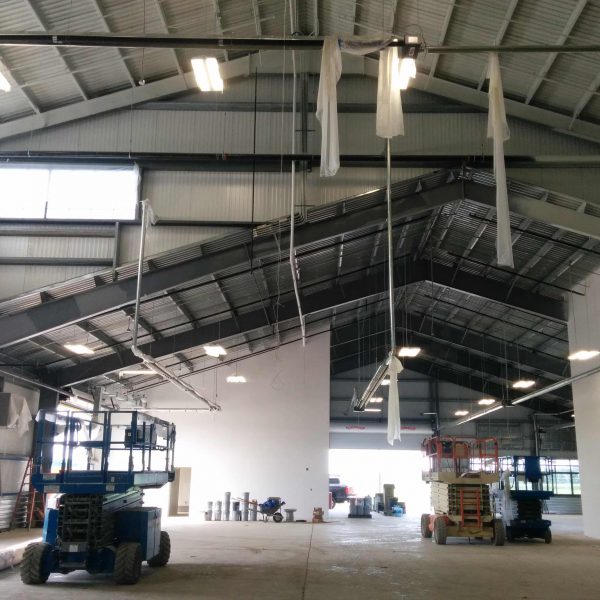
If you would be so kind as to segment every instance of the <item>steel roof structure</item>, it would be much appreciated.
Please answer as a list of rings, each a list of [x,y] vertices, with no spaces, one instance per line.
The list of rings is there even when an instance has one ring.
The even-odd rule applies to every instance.
[[[464,168],[439,171],[393,185],[395,272],[397,289],[397,337],[403,343],[421,346],[420,357],[406,360],[407,368],[505,399],[516,398],[511,382],[527,374],[542,387],[568,376],[567,295],[586,292],[581,282],[600,265],[600,219],[597,207],[568,196],[511,180],[509,185],[515,272],[495,266],[494,180],[487,172]],[[140,348],[183,376],[208,370],[300,338],[298,315],[288,263],[289,219],[285,219],[146,258],[144,267]],[[295,231],[302,301],[309,336],[332,328],[332,375],[379,361],[386,343],[385,210],[384,191],[380,189],[331,204],[310,209]],[[135,299],[135,265],[131,264],[50,286],[0,303],[0,344],[5,364],[54,386],[106,385],[119,380],[118,371],[140,363],[130,351],[132,306]],[[556,412],[570,407],[570,389],[562,388],[535,402],[545,411]],[[121,380],[122,389],[138,392],[161,383],[156,377],[140,375]],[[229,350],[224,363],[208,358],[202,345],[217,342]],[[95,350],[92,357],[79,357],[63,347],[66,342],[84,344]]]

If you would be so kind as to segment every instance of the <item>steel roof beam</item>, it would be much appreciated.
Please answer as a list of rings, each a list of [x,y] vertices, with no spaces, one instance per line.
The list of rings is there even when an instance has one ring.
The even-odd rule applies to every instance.
[[[402,327],[397,328],[399,333],[405,329],[408,334],[409,341],[414,338],[424,341],[424,343],[439,342],[472,352],[474,356],[486,356],[492,359],[517,368],[521,365],[523,369],[533,372],[539,372],[547,375],[552,379],[559,379],[564,377],[565,368],[568,364],[567,360],[510,343],[476,330],[467,330],[460,326],[436,320],[431,332],[422,331],[422,314],[410,313],[406,315],[398,314],[398,320],[402,319]],[[379,314],[369,319],[371,331],[382,334],[387,334],[388,328],[384,314]],[[345,333],[339,333],[344,330],[343,326],[338,329],[338,335],[336,346],[355,342],[357,338],[356,330],[351,328]]]
[[[75,74],[73,73],[71,68],[63,53],[59,47],[53,46],[57,55],[70,74],[73,81],[84,101],[90,100],[88,94],[84,89],[81,83]],[[39,8],[34,4],[32,0],[23,0],[23,1],[30,11],[41,28],[46,31],[50,30],[49,24],[43,16]]]
[[[119,62],[122,66],[127,78],[129,81],[132,87],[136,87],[137,84],[123,54],[123,51],[119,48],[115,48],[117,56],[120,59]],[[99,4],[98,0],[90,0],[91,3],[94,10],[100,19],[103,27],[106,32],[111,33],[111,30]]]
[[[509,207],[511,212],[558,228],[589,237],[600,239],[600,218],[529,197],[509,191]],[[465,181],[465,198],[479,203],[495,207],[495,188],[482,185],[469,181]]]
[[[494,42],[495,46],[500,46],[506,34],[508,28],[512,20],[512,18],[519,4],[519,0],[510,0],[510,2],[499,30]],[[487,63],[481,75],[477,87],[477,91],[481,90],[487,77]]]
[[[441,29],[438,45],[444,45],[449,27],[451,22],[453,12],[456,4],[456,0],[450,0],[443,23]],[[435,74],[440,57],[440,54],[434,54],[433,57],[431,66],[427,77],[431,80],[435,75]]]
[[[132,277],[106,284],[72,296],[55,299],[19,313],[0,317],[0,347],[10,345],[49,331],[113,310],[123,308],[134,301],[136,280]],[[480,278],[456,269],[435,265],[432,273],[424,278],[482,297],[561,321],[565,319],[564,302],[534,295],[519,288],[507,289],[503,284]],[[243,272],[249,268],[247,244],[242,244],[222,251],[151,271],[145,275],[142,285],[142,296],[147,298],[213,273],[237,267]],[[343,214],[327,220],[299,227],[296,234],[297,248],[334,238],[344,233],[379,225],[385,218],[385,205],[379,204],[369,208]],[[402,209],[394,211],[396,220],[422,213],[462,197],[463,182],[454,182],[405,196],[394,201],[402,204]],[[254,238],[253,251],[255,259],[275,256],[289,245],[289,234],[283,233],[279,245],[269,236]],[[495,202],[494,189],[469,183],[469,197]]]
[[[158,15],[163,31],[168,34],[170,31],[169,27],[164,10],[160,3],[160,0],[152,0],[152,4],[153,4]],[[176,67],[178,74],[182,75],[184,71],[181,66],[177,53],[175,49],[170,49],[170,52]]]
[[[423,348],[419,358],[432,361],[434,364],[449,363],[471,374],[485,375],[493,378],[504,387],[522,377],[522,371],[505,363],[501,355],[494,357],[484,357],[443,337],[434,337],[411,331],[410,336],[411,343]],[[384,316],[380,314],[373,323],[377,327],[377,320],[384,327],[375,334],[370,336],[369,343],[377,347],[385,346],[387,335]],[[359,342],[357,329],[351,329],[348,335],[352,338],[346,342],[346,346],[353,350],[358,350]],[[542,387],[549,385],[563,377],[559,376],[555,379],[549,379],[540,375],[535,375],[536,382]],[[551,394],[562,400],[571,401],[570,390],[557,391]],[[406,369],[411,369],[412,359],[406,359],[403,363]],[[332,353],[332,365],[335,360],[337,353],[334,349]],[[506,397],[506,391],[498,398]],[[399,336],[402,330],[398,327]]]
[[[552,67],[558,56],[558,52],[553,52],[548,55],[544,64],[536,76],[533,82],[529,88],[526,96],[525,103],[529,104],[532,100]],[[571,32],[577,23],[589,0],[579,0],[568,19],[556,43],[561,46],[566,42]]]
[[[0,317],[0,348],[37,335],[108,311],[122,308],[135,300],[136,277],[119,280],[72,296],[51,301],[14,315]],[[142,281],[142,297],[148,297],[197,279],[221,271],[238,267],[242,272],[249,268],[248,244],[244,243],[216,253],[208,253],[198,258],[148,272]],[[358,230],[379,225],[386,217],[386,208],[383,203],[369,208],[348,213],[323,221],[298,227],[296,234],[296,247],[300,250],[303,246],[335,238],[345,232]],[[396,199],[396,205],[402,203],[402,208],[395,211],[396,219],[420,214],[462,196],[462,186],[458,181]],[[269,235],[255,238],[252,246],[254,259],[278,255],[289,247],[289,233],[283,233],[279,242]]]
[[[134,88],[104,95],[97,98],[44,112],[42,119],[38,114],[0,124],[0,139],[22,134],[29,134],[33,131],[118,109],[186,91],[196,87],[193,72],[188,72],[183,75],[172,76]],[[600,124],[578,120],[578,115],[600,86],[600,73],[596,82],[592,83],[590,91],[582,97],[583,107],[575,112],[573,117],[509,99],[505,100],[506,114],[600,143]],[[458,101],[487,111],[489,98],[486,92],[435,77],[430,80],[426,74],[418,73],[412,84],[417,89]],[[261,74],[274,74],[281,75],[283,63],[282,53],[275,51],[266,51],[256,55],[248,55],[220,65],[222,78],[226,80],[236,77],[247,77],[256,69]],[[378,61],[374,59],[343,55],[344,75],[356,74],[378,77]],[[319,64],[317,52],[314,57],[306,57],[306,72],[319,73]],[[321,45],[320,40],[314,38],[314,43]]]
[[[272,307],[261,306],[255,310],[238,314],[237,319],[231,318],[223,319],[215,323],[161,338],[141,346],[141,350],[158,358],[233,336],[246,333],[272,324],[276,321],[280,322],[298,317],[297,308],[289,290],[281,293],[283,297],[289,296],[277,309],[277,316]],[[360,285],[356,285],[356,277],[342,277],[339,285],[330,290],[310,293],[311,284],[302,288],[303,306],[306,314],[318,312],[355,301],[362,300],[386,292],[380,268],[367,277],[360,279]],[[55,375],[62,385],[95,377],[130,364],[136,364],[140,361],[127,351],[119,357],[111,356],[88,360],[78,370],[69,370],[63,369]],[[458,277],[452,270],[445,267],[435,267],[436,277],[444,277],[450,285],[462,285],[476,287],[480,294],[486,291],[497,300],[508,297],[509,288],[500,284],[490,286],[483,281],[479,282],[477,276],[470,276],[465,279]],[[405,286],[424,280],[429,276],[430,263],[418,262],[409,264],[407,270],[402,263],[397,263],[395,277],[398,287]],[[520,299],[524,305],[538,304],[542,307],[557,301],[542,296],[536,297],[529,295]]]

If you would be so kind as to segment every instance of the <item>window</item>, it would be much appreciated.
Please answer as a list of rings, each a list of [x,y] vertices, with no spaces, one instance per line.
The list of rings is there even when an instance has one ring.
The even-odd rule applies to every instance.
[[[105,220],[135,220],[138,195],[139,176],[137,168],[132,166],[114,167],[24,166],[0,167],[0,218],[18,219]]]

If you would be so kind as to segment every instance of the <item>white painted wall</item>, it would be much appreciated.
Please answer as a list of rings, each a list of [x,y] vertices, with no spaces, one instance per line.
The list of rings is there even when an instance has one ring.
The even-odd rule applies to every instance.
[[[280,349],[238,362],[237,371],[248,379],[246,384],[227,384],[224,379],[233,372],[230,366],[188,379],[199,390],[222,405],[222,412],[206,413],[155,413],[161,418],[174,422],[177,428],[176,466],[192,468],[190,515],[197,518],[204,514],[207,500],[222,500],[225,491],[230,491],[233,498],[248,490],[253,498],[263,501],[269,496],[281,496],[289,507],[297,507],[296,517],[311,519],[313,507],[327,507],[328,489],[329,409],[329,332],[308,339],[305,349],[300,342],[284,346]],[[154,389],[147,397],[149,406],[191,406],[195,402],[169,384]],[[146,504],[157,503],[167,510],[168,486],[157,492],[149,491],[145,500]]]
[[[600,372],[577,382],[572,385],[576,428],[576,434],[580,471],[584,528],[585,535],[600,539],[600,522],[597,516],[597,509],[600,504],[600,441],[598,435],[600,428]],[[600,278],[592,275],[587,281],[586,296],[571,295],[571,306],[569,322],[569,339],[571,352],[581,349],[600,349]],[[600,359],[597,358],[583,362],[572,361],[571,368],[572,376],[600,366]]]

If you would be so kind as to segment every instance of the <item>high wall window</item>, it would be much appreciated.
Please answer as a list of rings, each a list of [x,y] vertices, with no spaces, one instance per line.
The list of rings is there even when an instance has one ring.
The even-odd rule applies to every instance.
[[[93,220],[132,220],[136,218],[136,205],[138,197],[139,174],[136,167],[107,167],[37,166],[11,165],[0,167],[0,218],[30,219]]]

